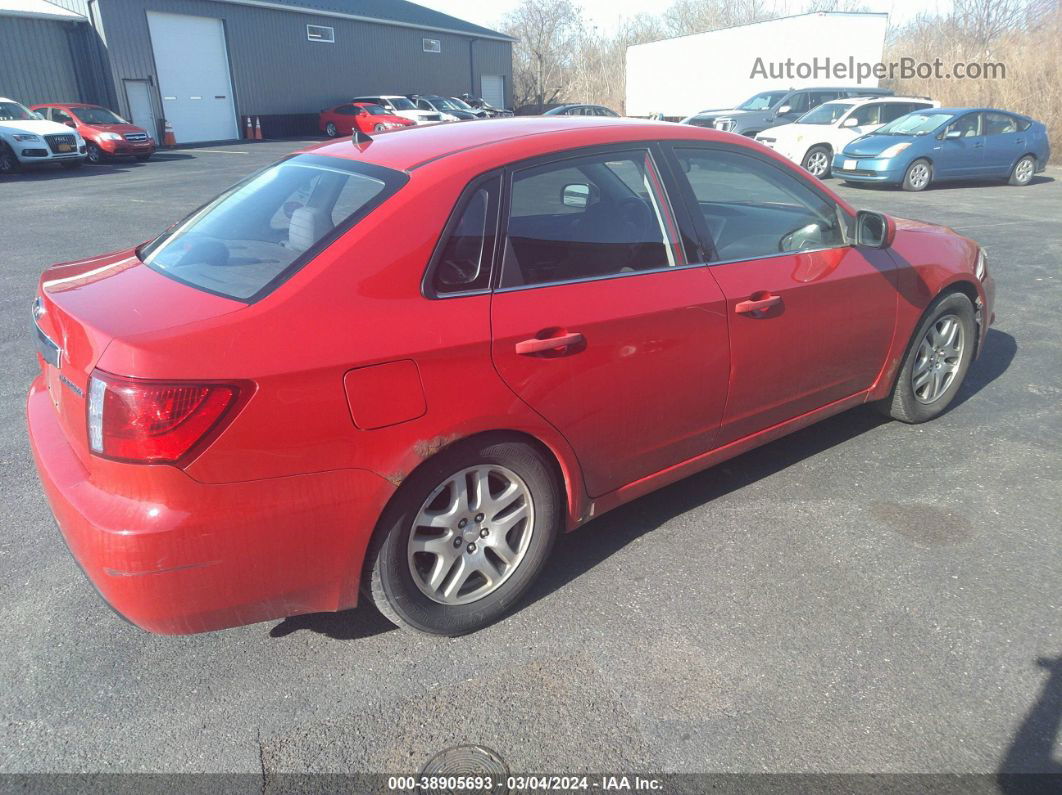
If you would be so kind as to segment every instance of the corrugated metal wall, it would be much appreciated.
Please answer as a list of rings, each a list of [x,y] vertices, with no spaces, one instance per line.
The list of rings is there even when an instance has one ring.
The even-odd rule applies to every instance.
[[[147,10],[221,18],[224,22],[238,115],[312,113],[362,93],[479,93],[479,74],[500,74],[506,76],[507,96],[511,101],[511,43],[429,31],[205,0],[98,0],[116,86],[126,79],[149,79],[158,86],[146,17]],[[308,41],[306,24],[334,27],[335,44]],[[440,40],[441,53],[423,52],[423,38]],[[122,113],[129,113],[121,94]]]
[[[75,66],[68,36],[78,27],[87,27],[82,24],[41,19],[0,16],[0,94],[28,105],[48,101],[78,100],[80,96]]]

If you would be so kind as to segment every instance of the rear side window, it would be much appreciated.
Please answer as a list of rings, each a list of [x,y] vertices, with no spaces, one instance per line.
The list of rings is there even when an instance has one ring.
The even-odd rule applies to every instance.
[[[991,112],[987,112],[983,114],[983,135],[997,135],[1017,132],[1018,130],[1016,118],[1008,114]]]
[[[485,290],[490,287],[490,266],[494,251],[494,242],[497,223],[497,205],[500,177],[494,176],[473,186],[462,198],[456,216],[447,232],[446,240],[438,251],[432,269],[431,286],[436,295],[443,295]]]
[[[675,223],[662,191],[661,183],[647,151],[601,154],[521,170],[513,174],[507,232],[502,269],[502,288],[581,280],[655,270],[682,264]]]
[[[279,162],[230,189],[139,250],[140,258],[152,269],[191,286],[238,300],[253,301],[263,296],[394,193],[408,178],[399,172],[367,164],[318,155],[300,155]]]

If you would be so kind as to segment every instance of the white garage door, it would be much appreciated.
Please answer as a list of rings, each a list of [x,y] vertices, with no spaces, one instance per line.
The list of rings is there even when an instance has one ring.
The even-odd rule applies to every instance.
[[[481,89],[482,97],[486,102],[492,106],[500,109],[505,107],[505,85],[504,76],[500,75],[481,75]]]
[[[187,143],[237,139],[239,135],[235,114],[223,22],[216,18],[149,12],[147,13],[165,119],[172,125],[177,143]]]

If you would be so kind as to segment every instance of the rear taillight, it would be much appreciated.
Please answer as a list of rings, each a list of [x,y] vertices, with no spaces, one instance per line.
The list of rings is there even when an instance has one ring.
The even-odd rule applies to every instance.
[[[241,394],[241,387],[236,384],[152,381],[119,377],[96,370],[91,375],[88,391],[88,435],[91,452],[107,458],[142,463],[170,463],[179,461],[216,434],[231,416]]]

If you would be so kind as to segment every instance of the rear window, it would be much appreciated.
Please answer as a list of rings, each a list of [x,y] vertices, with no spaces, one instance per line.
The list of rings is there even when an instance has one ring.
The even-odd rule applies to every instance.
[[[237,300],[254,301],[264,296],[402,186],[408,177],[400,172],[368,164],[317,155],[297,155],[273,165],[233,187],[139,250],[140,258],[152,269],[194,287]]]

